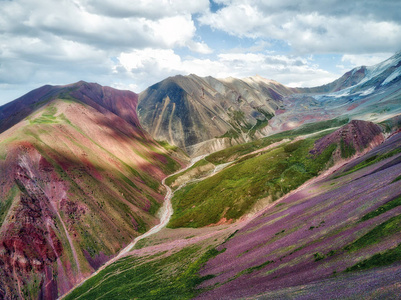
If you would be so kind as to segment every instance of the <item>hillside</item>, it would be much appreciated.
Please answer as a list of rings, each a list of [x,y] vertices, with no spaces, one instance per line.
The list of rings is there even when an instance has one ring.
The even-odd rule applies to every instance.
[[[299,295],[315,299],[331,295],[338,297],[357,296],[390,295],[396,291],[398,279],[385,273],[389,265],[394,272],[399,272],[400,248],[399,230],[400,183],[401,172],[399,167],[401,134],[397,133],[385,141],[379,126],[369,122],[355,121],[336,130],[305,139],[291,132],[286,134],[294,142],[279,145],[270,140],[271,148],[267,149],[265,144],[251,143],[245,144],[251,151],[234,159],[233,165],[197,183],[191,189],[204,185],[207,181],[214,182],[219,190],[222,183],[227,185],[217,195],[230,190],[239,200],[254,189],[236,189],[247,177],[243,176],[244,165],[265,167],[269,161],[254,163],[270,155],[276,155],[286,147],[298,163],[295,168],[287,163],[292,160],[284,157],[271,163],[284,165],[300,172],[302,162],[305,175],[311,166],[318,166],[321,162],[329,168],[300,186],[290,193],[285,192],[246,214],[235,222],[219,222],[208,227],[206,223],[171,229],[167,228],[143,241],[136,249],[73,292],[67,299],[74,299],[83,295],[88,299],[118,296],[122,299],[143,298],[167,299],[171,297],[186,299],[228,299],[286,297],[295,298]],[[202,216],[202,210],[208,218],[221,203],[229,204],[228,198],[222,196],[214,199],[212,207],[202,205],[209,200],[199,193],[200,203],[192,201],[184,213],[194,209],[201,210],[191,218]],[[339,152],[328,163],[318,157],[315,151],[328,142],[336,147],[330,147],[330,153]],[[251,167],[255,181],[262,178],[256,169]],[[231,152],[226,150],[213,157],[231,156]],[[282,187],[287,181],[282,181],[284,171],[276,182]],[[365,273],[358,271],[373,268],[380,268]],[[351,147],[355,151],[352,158],[348,156]],[[200,175],[191,169],[185,173]],[[356,138],[354,134],[361,134],[362,140]],[[235,212],[236,203],[229,205]],[[308,144],[309,153],[302,150]],[[292,175],[292,179],[300,179],[299,175]],[[124,281],[119,274],[124,269]],[[339,291],[333,288],[337,285],[343,288]],[[229,210],[222,209],[223,214],[229,214]],[[197,219],[188,219],[195,223]],[[180,209],[173,211],[180,214]],[[205,165],[200,163],[198,169]]]
[[[119,91],[94,84],[80,82],[74,85],[54,87],[45,86],[1,108],[3,132],[0,136],[0,258],[0,298],[37,298],[54,299],[64,293],[114,255],[134,238],[159,222],[156,213],[166,193],[160,183],[163,177],[180,167],[180,162],[170,158],[170,152],[151,139],[139,126],[135,110],[137,95],[131,92]]]
[[[398,180],[400,176],[400,133],[362,157],[354,161],[352,165],[359,168],[342,168],[330,175],[283,198],[235,233],[231,239],[216,249],[225,251],[209,261],[199,274],[211,278],[200,286],[206,292],[200,295],[201,299],[220,298],[229,299],[253,296],[269,291],[265,298],[284,296],[280,291],[285,288],[289,298],[300,296],[316,299],[321,297],[374,296],[379,297],[389,292],[388,288],[394,292],[394,286],[386,286],[389,282],[381,281],[383,275],[378,268],[375,273],[360,273],[357,285],[348,280],[349,287],[343,285],[341,280],[347,278],[346,274],[375,267],[388,266],[400,260],[399,220],[401,187]],[[328,288],[335,282],[342,284],[342,290]],[[313,282],[320,282],[307,290],[303,291],[304,285]],[[329,283],[322,279],[330,279]],[[378,282],[382,289],[378,289]]]

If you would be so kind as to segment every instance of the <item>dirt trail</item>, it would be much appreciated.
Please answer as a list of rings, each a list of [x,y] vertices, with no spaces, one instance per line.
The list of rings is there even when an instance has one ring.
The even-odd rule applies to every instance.
[[[142,239],[154,234],[159,231],[167,225],[173,213],[173,209],[172,207],[171,200],[173,193],[170,187],[165,184],[165,180],[170,177],[187,170],[191,167],[197,162],[205,157],[207,155],[202,155],[191,160],[190,165],[166,177],[162,181],[162,185],[166,188],[167,192],[162,206],[158,213],[160,217],[160,223],[156,225],[144,234],[135,238],[130,244],[123,249],[114,257],[108,261],[97,270],[88,277],[80,282],[76,285],[69,291],[58,299],[63,299],[69,294],[76,288],[80,286],[84,283],[89,279],[96,275],[101,271],[128,253],[134,247],[136,243]]]

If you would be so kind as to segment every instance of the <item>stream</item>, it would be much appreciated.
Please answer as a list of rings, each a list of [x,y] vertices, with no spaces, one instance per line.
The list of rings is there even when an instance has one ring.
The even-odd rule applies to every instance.
[[[160,219],[160,223],[156,225],[144,234],[137,237],[128,245],[123,249],[114,257],[108,261],[93,273],[82,281],[76,285],[65,294],[58,299],[63,299],[75,289],[85,283],[89,279],[96,275],[101,271],[125,255],[130,252],[137,242],[145,238],[158,232],[167,225],[173,213],[173,210],[171,200],[174,193],[172,191],[170,187],[165,184],[166,179],[177,174],[185,171],[193,166],[197,162],[205,157],[207,155],[204,155],[193,158],[188,166],[183,169],[181,169],[174,173],[164,178],[161,183],[166,188],[167,192],[164,199],[163,204],[158,213]]]

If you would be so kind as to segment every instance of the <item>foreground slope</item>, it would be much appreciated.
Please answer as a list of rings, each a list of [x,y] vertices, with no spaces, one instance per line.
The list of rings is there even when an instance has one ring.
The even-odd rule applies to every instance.
[[[131,92],[117,90],[83,82],[67,86],[43,87],[1,108],[3,132],[0,136],[0,274],[0,298],[40,298],[53,299],[67,291],[76,283],[92,272],[126,245],[134,238],[159,222],[156,213],[161,204],[165,192],[160,183],[164,176],[180,167],[179,163],[169,157],[169,153],[146,134],[139,125],[135,110],[137,95]]]
[[[399,179],[401,174],[400,159],[401,134],[399,133],[375,149],[323,179],[285,197],[237,232],[231,239],[224,244],[225,252],[208,262],[199,275],[214,277],[200,286],[213,289],[203,294],[199,298],[208,299],[212,298],[227,299],[240,298],[274,290],[279,292],[266,294],[267,298],[276,296],[307,297],[314,299],[353,296],[358,297],[365,292],[371,295],[386,294],[386,290],[381,288],[387,285],[382,279],[383,273],[376,270],[376,282],[373,273],[359,274],[359,287],[355,290],[350,289],[342,284],[343,290],[332,290],[329,283],[323,282],[314,285],[306,291],[302,291],[305,284],[330,278],[332,287],[339,275],[339,283],[346,279],[343,274],[397,263],[401,258],[400,251],[399,218],[401,199],[401,187]],[[295,287],[282,293],[278,291],[289,287]],[[396,282],[398,278],[392,278],[392,283]]]
[[[309,152],[312,156],[334,143],[338,147],[333,153],[336,164],[330,169],[283,197],[267,205],[254,215],[230,224],[221,224],[210,227],[165,229],[157,234],[142,241],[138,248],[75,290],[67,299],[106,299],[116,297],[123,299],[141,298],[160,299],[178,298],[183,299],[199,298],[204,299],[237,299],[262,297],[268,299],[279,297],[317,299],[332,297],[385,296],[394,295],[400,279],[385,272],[389,270],[399,273],[401,260],[399,216],[401,205],[400,165],[401,133],[395,134],[385,141],[379,126],[368,122],[355,121],[339,129],[316,139]],[[240,161],[251,160],[261,153],[253,152],[239,158]],[[357,288],[347,281],[355,279],[360,284]],[[359,270],[377,268],[365,273]],[[334,286],[342,286],[341,290],[335,289]],[[252,149],[256,145],[248,144]],[[364,139],[369,136],[370,142]]]

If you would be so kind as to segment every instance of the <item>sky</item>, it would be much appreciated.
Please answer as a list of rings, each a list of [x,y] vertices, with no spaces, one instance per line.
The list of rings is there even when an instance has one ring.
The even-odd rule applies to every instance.
[[[170,76],[192,74],[222,78],[231,77],[242,78],[257,75],[294,87],[318,86],[333,81],[354,67],[379,63],[401,50],[401,1],[395,0],[173,0],[0,0],[0,106],[46,84],[63,85],[83,80],[139,93],[148,87]]]

